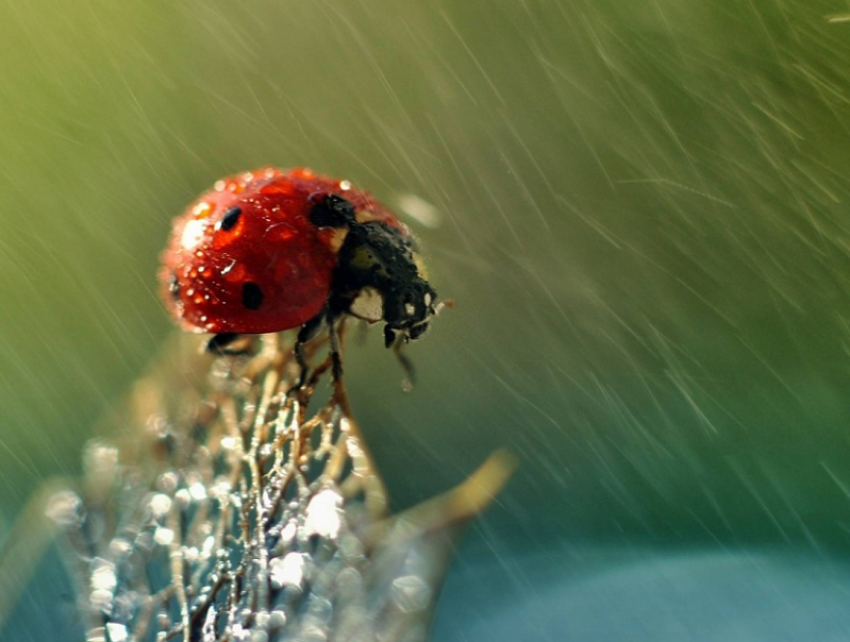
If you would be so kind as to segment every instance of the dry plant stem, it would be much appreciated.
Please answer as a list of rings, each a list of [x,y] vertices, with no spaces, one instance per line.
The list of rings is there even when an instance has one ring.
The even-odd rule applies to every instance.
[[[156,606],[166,602],[170,598],[173,591],[173,587],[167,587],[154,595],[147,598],[142,605],[141,612],[137,625],[133,631],[133,634],[136,639],[144,639],[147,633],[148,627],[153,610]]]
[[[183,557],[181,553],[181,541],[180,534],[182,530],[176,501],[172,506],[168,516],[168,523],[175,536],[169,547],[170,568],[172,579],[172,587],[178,602],[184,642],[190,642],[189,613],[184,578],[184,568]]]
[[[426,628],[457,536],[466,522],[485,508],[509,477],[513,464],[508,454],[496,454],[458,488],[402,514],[387,518],[387,491],[354,416],[342,376],[332,354],[313,367],[301,389],[291,389],[302,373],[289,344],[276,334],[257,339],[255,356],[194,357],[198,367],[184,350],[167,354],[182,371],[177,376],[157,367],[135,387],[129,412],[121,421],[137,430],[124,446],[95,445],[82,494],[87,522],[68,528],[68,543],[77,552],[82,600],[89,618],[89,641],[122,636],[129,642],[169,640],[216,642],[255,639],[277,642],[321,636],[329,642],[367,641],[399,642]],[[393,588],[395,580],[412,579],[427,587],[428,598],[412,614]],[[334,334],[303,347],[308,364],[333,350]],[[316,398],[322,376],[332,380],[328,399]],[[341,348],[346,328],[340,324],[336,349]]]

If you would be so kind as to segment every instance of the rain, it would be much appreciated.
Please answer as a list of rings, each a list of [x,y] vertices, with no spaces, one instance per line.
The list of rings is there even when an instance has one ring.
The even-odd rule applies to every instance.
[[[507,486],[466,532],[439,598],[429,640],[845,640],[850,586],[850,280],[850,75],[850,18],[843,3],[793,0],[742,3],[552,0],[390,3],[385,0],[112,3],[96,0],[70,4],[48,0],[35,7],[11,2],[0,8],[0,191],[4,196],[0,291],[0,540],[27,520],[28,500],[81,480],[86,453],[108,453],[122,398],[178,332],[159,300],[156,271],[174,217],[220,177],[263,166],[302,167],[352,181],[391,206],[415,234],[439,300],[452,302],[406,352],[417,368],[416,387],[402,391],[403,373],[375,328],[351,326],[345,350],[346,384],[354,413],[389,493],[391,513],[402,512],[463,482],[494,451],[509,449],[518,466]],[[113,572],[104,560],[95,586],[81,587],[61,546],[46,546],[43,556],[2,581],[0,639],[82,640],[81,595],[112,590]],[[393,585],[400,602],[420,609],[430,589],[409,574]],[[275,564],[273,580],[283,585],[299,578],[304,560],[294,555]],[[50,509],[71,524],[80,508],[60,489]],[[339,527],[325,516],[310,523],[318,533]],[[192,501],[207,497],[203,485],[185,489]],[[108,638],[126,640],[127,630],[113,624]],[[165,494],[151,504],[168,512]]]

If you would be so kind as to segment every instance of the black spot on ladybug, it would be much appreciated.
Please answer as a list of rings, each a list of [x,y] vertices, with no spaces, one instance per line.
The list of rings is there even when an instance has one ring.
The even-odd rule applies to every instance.
[[[258,284],[251,282],[245,282],[242,287],[242,302],[245,307],[251,310],[257,310],[262,306],[264,298],[263,292]]]
[[[334,194],[327,194],[318,202],[314,204],[310,212],[310,221],[318,227],[332,227],[336,228],[347,227],[355,223],[355,215],[353,206],[350,202],[338,195]]]
[[[241,207],[232,207],[226,211],[219,224],[219,229],[225,231],[229,231],[235,227],[242,213]]]
[[[180,297],[180,290],[179,281],[176,273],[172,272],[170,276],[169,281],[168,289],[170,294],[175,301],[178,301]]]

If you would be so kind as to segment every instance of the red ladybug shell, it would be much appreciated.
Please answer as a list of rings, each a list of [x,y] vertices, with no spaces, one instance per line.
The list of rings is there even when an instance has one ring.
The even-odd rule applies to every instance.
[[[174,223],[169,243],[163,255],[160,276],[164,300],[172,313],[186,329],[199,332],[256,334],[281,331],[302,325],[320,312],[328,299],[337,256],[346,232],[337,228],[319,227],[309,219],[312,207],[328,194],[337,194],[352,204],[358,222],[380,221],[408,234],[407,230],[390,212],[367,193],[353,187],[347,182],[316,175],[310,169],[297,168],[286,172],[273,168],[263,168],[217,181],[213,189],[200,196]]]

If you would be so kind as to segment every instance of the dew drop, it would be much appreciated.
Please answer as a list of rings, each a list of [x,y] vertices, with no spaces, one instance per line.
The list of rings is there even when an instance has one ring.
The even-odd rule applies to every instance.
[[[213,206],[208,202],[200,202],[193,208],[192,213],[195,219],[200,219],[208,217],[213,211]]]

